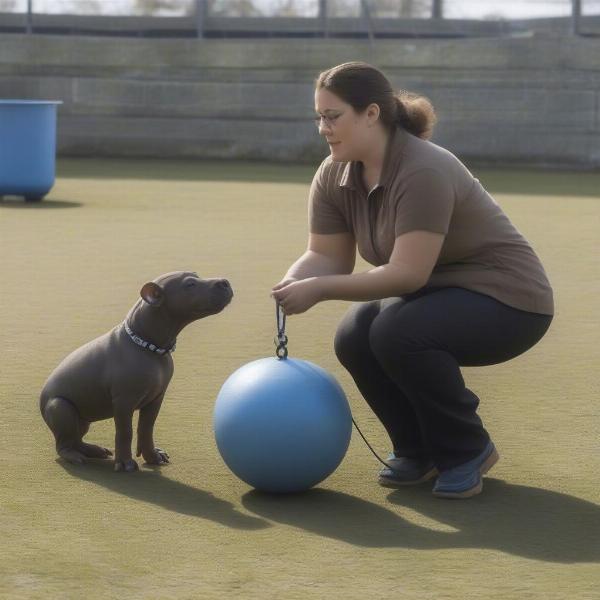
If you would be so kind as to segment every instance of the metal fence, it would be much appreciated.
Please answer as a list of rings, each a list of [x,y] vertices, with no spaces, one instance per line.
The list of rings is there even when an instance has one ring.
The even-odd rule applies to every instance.
[[[548,34],[600,35],[600,0],[301,0],[0,0],[0,32],[112,35],[162,37],[362,37],[376,38],[403,37],[459,37]]]

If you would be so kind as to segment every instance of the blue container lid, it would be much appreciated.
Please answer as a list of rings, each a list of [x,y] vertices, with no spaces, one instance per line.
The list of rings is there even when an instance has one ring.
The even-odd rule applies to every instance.
[[[31,100],[9,99],[5,99],[7,100],[0,99],[0,104],[30,105],[31,104],[61,104],[64,102],[60,100]]]

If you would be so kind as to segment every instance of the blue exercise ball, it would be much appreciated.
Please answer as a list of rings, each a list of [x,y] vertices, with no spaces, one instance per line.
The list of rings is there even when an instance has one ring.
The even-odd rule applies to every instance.
[[[214,431],[218,449],[225,463],[236,476],[256,489],[275,493],[297,492],[309,489],[329,476],[340,464],[348,448],[351,436],[352,420],[349,405],[342,388],[334,378],[319,366],[304,360],[272,357],[253,361],[236,370],[224,383],[218,395],[214,410]]]

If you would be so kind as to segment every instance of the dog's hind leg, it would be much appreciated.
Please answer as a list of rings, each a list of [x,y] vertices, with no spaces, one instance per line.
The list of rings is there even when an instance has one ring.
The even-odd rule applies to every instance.
[[[109,449],[81,441],[76,449],[89,458],[99,458],[103,459],[112,457],[112,453]],[[90,426],[89,422],[80,419],[79,425],[80,427],[81,439],[85,436],[89,430]]]
[[[82,433],[79,414],[71,402],[61,397],[54,397],[49,399],[40,406],[43,418],[55,437],[57,454],[70,463],[83,464],[87,461],[85,455],[81,450],[81,445]]]

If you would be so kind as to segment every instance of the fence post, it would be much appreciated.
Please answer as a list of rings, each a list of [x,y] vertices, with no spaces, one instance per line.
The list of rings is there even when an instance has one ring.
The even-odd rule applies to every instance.
[[[432,9],[432,13],[431,17],[435,19],[439,19],[443,18],[443,0],[433,0]]]
[[[580,31],[581,7],[581,0],[572,0],[572,10],[571,31],[572,35],[579,35]]]
[[[324,38],[329,38],[328,16],[327,5],[327,0],[319,0],[318,9],[318,15],[319,21],[321,28],[321,32]]]
[[[373,30],[373,26],[371,18],[370,8],[367,0],[360,0],[361,11],[361,15],[363,19],[366,23],[368,38],[372,42],[374,38]]]
[[[204,38],[205,26],[206,17],[208,12],[208,8],[207,4],[208,0],[196,0],[195,12],[196,22],[196,28],[197,38]]]
[[[27,0],[27,5],[26,28],[26,32],[27,34],[31,34],[33,30],[33,0]]]

